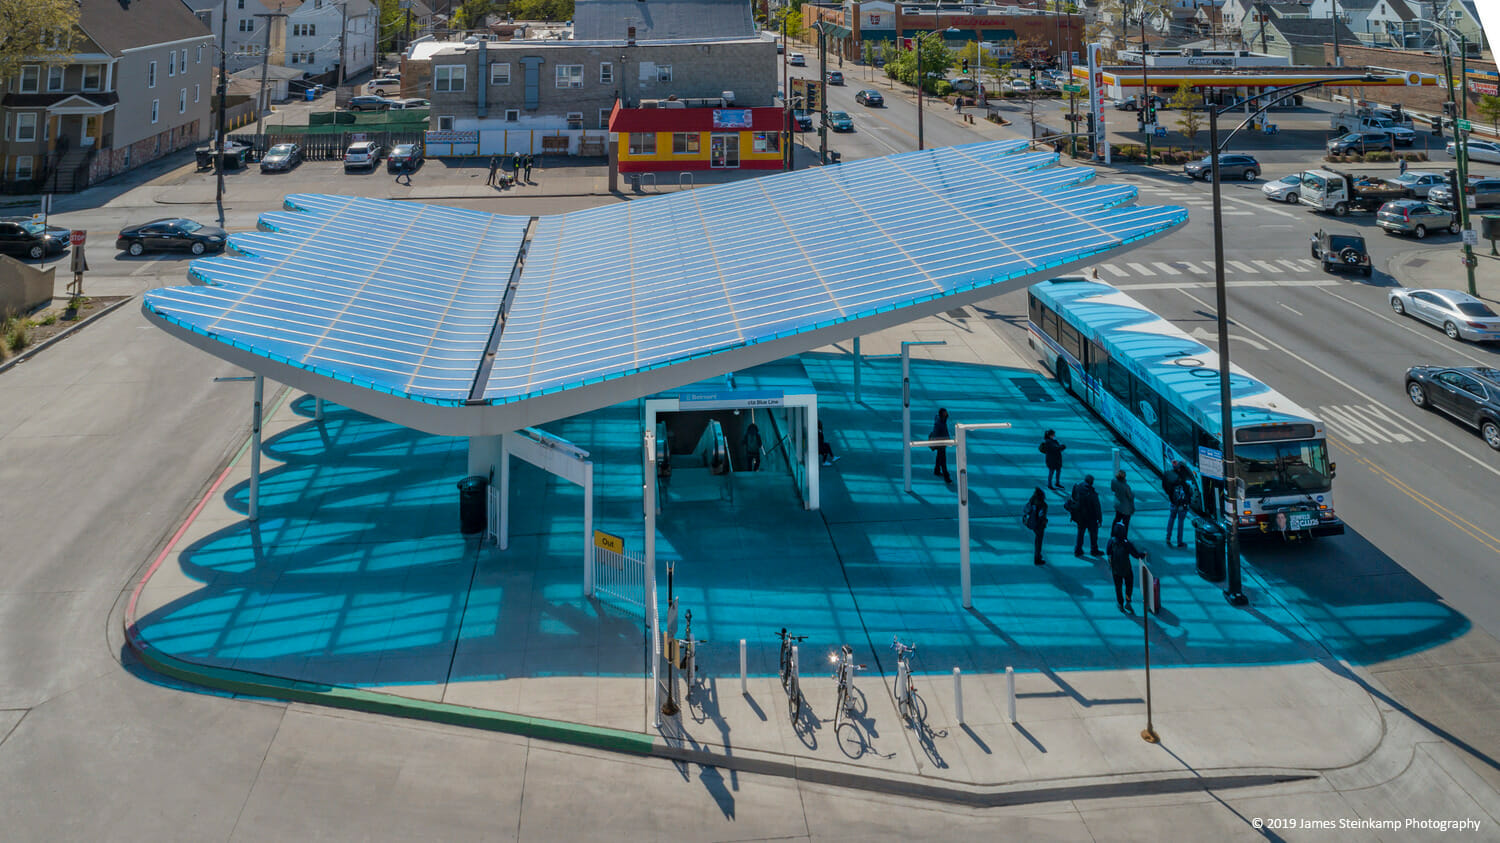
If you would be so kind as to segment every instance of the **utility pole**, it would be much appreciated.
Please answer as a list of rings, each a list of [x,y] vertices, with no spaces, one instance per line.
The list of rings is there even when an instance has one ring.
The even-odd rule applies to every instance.
[[[218,111],[217,115],[215,167],[216,171],[216,202],[219,212],[219,220],[222,224],[224,218],[222,202],[225,187],[224,170],[224,145],[226,126],[227,72],[227,12],[229,0],[223,0],[221,7],[221,27],[219,77],[217,89]]]
[[[341,14],[341,31],[339,40],[338,73],[337,88],[342,88],[346,78],[346,46],[347,24],[347,3],[338,3]],[[337,101],[337,91],[335,97]]]
[[[1150,167],[1152,163],[1151,141],[1152,137],[1152,126],[1149,118],[1154,112],[1152,96],[1149,86],[1149,75],[1147,67],[1147,45],[1145,23],[1145,17],[1147,9],[1145,0],[1139,0],[1138,8],[1138,19],[1141,36],[1142,94],[1137,104],[1143,130],[1145,146],[1146,166]]]
[[[1338,15],[1338,0],[1332,0],[1332,29],[1334,52],[1334,63],[1335,67],[1341,67],[1342,63],[1338,33],[1339,18]]]
[[[266,89],[272,25],[271,19],[288,17],[286,13],[274,12],[276,13],[257,13],[253,17],[266,19],[266,27],[265,46],[263,50],[260,85],[257,106],[257,118],[255,135],[262,135],[264,112],[269,109],[269,104],[266,98]]]
[[[403,43],[402,46],[404,52],[409,47],[411,39],[412,10],[408,7],[406,10],[406,16]]]

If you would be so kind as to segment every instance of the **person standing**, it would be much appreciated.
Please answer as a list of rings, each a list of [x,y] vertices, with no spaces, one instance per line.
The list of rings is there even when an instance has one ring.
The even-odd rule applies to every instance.
[[[948,423],[949,416],[946,408],[940,408],[935,418],[933,427],[928,437],[931,440],[946,440],[950,438]],[[948,484],[953,482],[947,466],[946,457],[947,446],[932,446],[935,453],[934,474],[942,477]]]
[[[1127,483],[1125,470],[1118,470],[1110,485],[1115,501],[1115,512],[1114,523],[1124,524],[1128,532],[1129,522],[1135,510],[1135,503],[1133,491]]]
[[[823,424],[821,420],[818,423],[818,443],[820,462],[822,466],[830,466],[840,458],[834,454],[832,447],[827,441],[824,435]]]
[[[1163,486],[1170,508],[1166,534],[1167,546],[1185,547],[1183,532],[1189,508],[1190,494],[1189,489],[1190,473],[1182,462],[1174,459],[1171,467],[1163,476]],[[1177,535],[1175,546],[1172,540],[1172,530],[1175,523]]]
[[[1047,470],[1047,488],[1060,490],[1064,488],[1061,482],[1062,453],[1067,447],[1057,440],[1055,430],[1049,428],[1044,434],[1044,438],[1040,445],[1038,450],[1045,455],[1045,463]]]
[[[522,169],[522,158],[521,153],[517,152],[512,155],[511,163],[512,177],[516,182],[520,181]]]
[[[532,154],[528,152],[524,158],[524,176],[527,183],[531,183],[533,165],[534,163],[534,158]]]
[[[1046,527],[1048,506],[1043,491],[1036,487],[1023,512],[1022,521],[1023,525],[1034,533],[1034,565],[1046,565],[1042,552],[1043,535]]]
[[[1118,522],[1112,528],[1112,533],[1106,548],[1119,610],[1126,613],[1134,614],[1132,605],[1134,578],[1132,558],[1145,559],[1147,554],[1135,546],[1126,536],[1126,528],[1124,523]]]
[[[492,155],[489,161],[489,169],[487,185],[492,186],[496,184],[497,178],[497,173],[500,164],[498,156]]]
[[[745,464],[748,471],[758,471],[761,461],[762,439],[757,425],[752,421],[745,430],[743,442],[746,458]]]
[[[1089,535],[1091,548],[1090,554],[1094,556],[1104,555],[1098,546],[1098,529],[1102,520],[1102,509],[1098,494],[1094,486],[1094,476],[1086,475],[1083,481],[1075,485],[1067,502],[1067,507],[1077,528],[1074,552],[1075,557],[1083,557],[1083,540],[1086,531]]]
[[[1408,167],[1408,163],[1406,158],[1403,154],[1400,158],[1398,167],[1400,175],[1404,176],[1406,174]]]

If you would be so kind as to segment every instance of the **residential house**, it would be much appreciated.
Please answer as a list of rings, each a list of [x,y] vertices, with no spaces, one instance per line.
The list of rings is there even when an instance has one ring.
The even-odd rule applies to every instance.
[[[214,51],[209,31],[180,0],[79,0],[79,25],[71,35],[67,54],[23,65],[18,75],[0,82],[3,133],[0,137],[0,192],[73,191],[196,143],[208,135]]]
[[[1339,43],[1350,47],[1359,46],[1360,42],[1345,23],[1331,19],[1293,18],[1278,18],[1274,16],[1267,20],[1264,35],[1266,45],[1261,51],[1272,55],[1289,56],[1293,65],[1321,65],[1325,63],[1324,43]]]
[[[1242,6],[1242,16],[1232,28],[1237,31],[1240,42],[1250,48],[1266,51],[1269,47],[1264,38],[1268,21],[1286,19],[1304,19],[1308,18],[1309,0],[1286,0],[1282,2],[1275,0],[1260,0],[1260,2],[1246,3]]]
[[[379,8],[369,0],[229,0],[227,11],[222,0],[184,0],[212,31],[217,43],[222,23],[228,23],[225,43],[227,69],[232,73],[262,64],[262,54],[269,51],[268,62],[304,72],[311,76],[325,76],[327,81],[336,81],[342,47],[346,79],[373,68],[378,58]]]

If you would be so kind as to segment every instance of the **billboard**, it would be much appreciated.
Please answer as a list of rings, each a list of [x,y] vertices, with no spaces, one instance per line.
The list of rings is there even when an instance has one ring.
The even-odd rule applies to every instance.
[[[752,113],[750,109],[712,109],[712,129],[752,129]]]

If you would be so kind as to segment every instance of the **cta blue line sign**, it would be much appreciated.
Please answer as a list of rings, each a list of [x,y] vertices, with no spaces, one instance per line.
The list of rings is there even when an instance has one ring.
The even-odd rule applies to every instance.
[[[679,395],[679,407],[684,408],[690,406],[706,409],[771,407],[784,406],[784,392],[777,390],[726,390],[706,392],[684,392]]]

